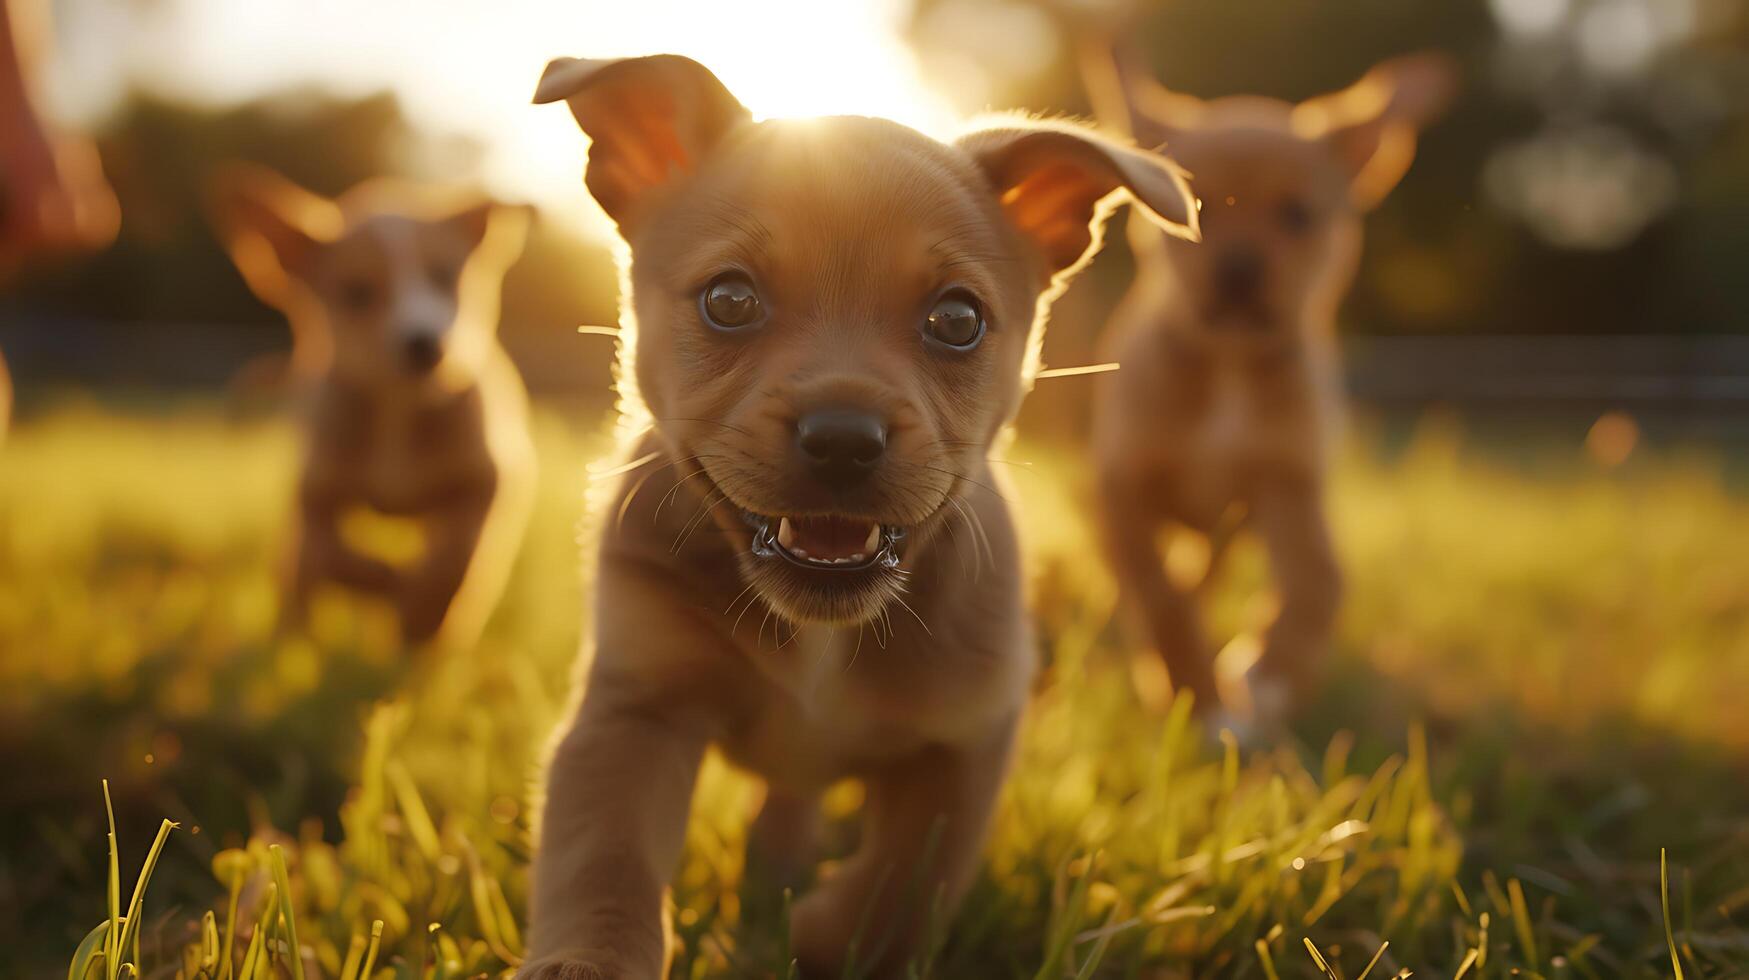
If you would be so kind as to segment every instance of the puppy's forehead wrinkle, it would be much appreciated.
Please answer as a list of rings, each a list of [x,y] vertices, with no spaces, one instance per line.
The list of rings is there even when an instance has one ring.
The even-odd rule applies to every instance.
[[[932,292],[958,284],[991,303],[1022,257],[987,179],[962,152],[890,121],[838,116],[799,123],[777,120],[744,128],[671,203],[675,221],[655,223],[639,251],[671,294],[685,294],[728,267],[741,266],[754,276],[773,311],[824,321],[886,318],[927,301]]]
[[[759,201],[761,211],[798,211],[816,227],[829,225],[842,236],[861,223],[876,227],[896,220],[987,231],[1001,215],[990,185],[960,152],[890,121],[857,117],[833,117],[796,124],[779,121],[758,126],[764,138],[741,141],[722,163],[726,182],[732,185],[734,197]],[[818,209],[834,212],[839,223],[823,221]]]
[[[717,213],[713,216],[723,231],[731,232],[745,241],[748,247],[759,250],[768,250],[772,242],[772,235],[770,231],[753,211],[726,198],[718,198],[713,204]]]

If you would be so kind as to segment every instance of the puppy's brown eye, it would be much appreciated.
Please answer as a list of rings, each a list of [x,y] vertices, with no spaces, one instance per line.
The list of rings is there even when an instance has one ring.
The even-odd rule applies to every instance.
[[[338,289],[338,298],[342,307],[353,312],[364,312],[372,308],[377,302],[377,290],[375,284],[367,280],[348,280],[340,283]]]
[[[970,350],[980,342],[987,330],[981,308],[975,299],[964,291],[956,290],[942,296],[928,314],[924,328],[929,337],[942,344],[958,350]]]
[[[1278,209],[1278,219],[1283,229],[1294,235],[1303,233],[1311,227],[1312,215],[1308,206],[1302,201],[1290,199],[1281,203]]]
[[[699,299],[704,318],[714,327],[721,330],[739,330],[753,325],[761,319],[762,309],[757,292],[748,278],[741,273],[733,272],[720,275],[705,288]]]

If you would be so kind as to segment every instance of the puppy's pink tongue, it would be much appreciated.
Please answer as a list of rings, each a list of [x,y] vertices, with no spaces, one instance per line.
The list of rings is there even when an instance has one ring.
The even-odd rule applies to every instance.
[[[779,545],[798,557],[822,561],[860,560],[872,554],[879,548],[879,525],[865,520],[839,517],[812,517],[786,518],[780,520],[777,538]]]

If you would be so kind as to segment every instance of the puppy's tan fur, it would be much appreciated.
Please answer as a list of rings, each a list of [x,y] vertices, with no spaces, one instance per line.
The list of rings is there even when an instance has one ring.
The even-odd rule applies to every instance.
[[[315,587],[326,581],[385,598],[397,608],[404,642],[471,645],[499,596],[524,528],[534,459],[527,431],[527,400],[519,376],[496,338],[501,277],[520,252],[528,220],[527,209],[381,181],[364,184],[333,201],[318,197],[263,169],[239,167],[221,178],[216,217],[235,261],[256,294],[288,315],[294,337],[291,374],[304,400],[307,448],[299,484],[296,545],[287,576],[285,605],[289,624],[302,620]],[[360,552],[341,535],[342,520],[356,508],[417,520],[424,535],[423,553],[409,565],[400,567]]]
[[[566,100],[592,142],[586,182],[625,238],[621,388],[631,433],[626,470],[603,507],[591,640],[579,705],[552,751],[535,871],[528,977],[660,978],[670,959],[665,893],[679,857],[695,773],[707,745],[766,780],[770,792],[752,832],[753,848],[774,868],[808,869],[819,794],[845,776],[866,784],[861,847],[793,908],[793,947],[806,977],[839,975],[860,922],[862,962],[887,974],[903,963],[938,890],[950,910],[970,881],[1035,665],[1022,605],[1015,530],[986,456],[1027,388],[1045,305],[1093,250],[1108,196],[1124,188],[1183,234],[1194,234],[1186,191],[1169,163],[1068,126],[1011,121],[944,145],[890,122],[855,117],[757,123],[703,66],[681,57],[658,56],[616,61],[558,61],[549,66],[536,101]],[[818,572],[756,553],[744,515],[813,515],[905,529],[898,568]],[[886,455],[855,485],[828,486],[813,476],[797,450],[800,420],[823,406],[849,406],[885,425]],[[924,337],[924,316],[950,287],[976,294],[989,328],[974,350],[944,350]],[[757,286],[765,320],[730,334],[707,325],[699,293],[728,268]]]
[[[1107,75],[1101,116],[1115,116],[1146,145],[1164,143],[1193,176],[1205,239],[1194,249],[1144,230],[1136,236],[1139,274],[1111,320],[1103,354],[1123,367],[1098,385],[1093,437],[1106,549],[1124,592],[1143,617],[1175,687],[1192,691],[1204,709],[1220,701],[1210,652],[1197,612],[1194,585],[1171,580],[1156,542],[1165,527],[1189,528],[1212,537],[1214,560],[1230,531],[1243,524],[1256,528],[1268,552],[1279,595],[1279,609],[1263,640],[1259,670],[1276,702],[1309,683],[1338,611],[1342,577],[1325,518],[1323,466],[1342,406],[1335,315],[1357,269],[1363,215],[1399,181],[1412,158],[1417,130],[1441,111],[1454,85],[1452,69],[1436,56],[1412,56],[1381,64],[1349,89],[1296,105],[1252,95],[1205,101],[1166,90],[1134,69]],[[1099,93],[1101,63],[1093,61],[1089,86]]]

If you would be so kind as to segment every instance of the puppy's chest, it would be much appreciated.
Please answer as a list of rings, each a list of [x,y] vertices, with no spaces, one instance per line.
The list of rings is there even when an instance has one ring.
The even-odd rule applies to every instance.
[[[1245,467],[1290,462],[1314,463],[1323,453],[1328,415],[1324,388],[1333,385],[1333,380],[1321,378],[1304,357],[1289,351],[1238,354],[1200,351],[1176,351],[1169,362],[1169,382],[1160,394],[1171,403],[1167,415],[1181,448],[1205,466]]]
[[[802,787],[821,785],[868,766],[917,751],[927,744],[957,742],[973,736],[1009,695],[1003,688],[1003,667],[962,672],[909,637],[889,637],[884,649],[872,626],[836,628],[810,626],[792,636],[784,626],[783,640],[768,640],[762,651],[748,653],[761,690],[756,706],[725,734],[721,747],[731,759],[774,780]]]
[[[477,392],[470,392],[436,405],[368,404],[356,400],[336,399],[318,408],[310,464],[317,477],[341,485],[350,495],[385,513],[408,513],[428,509],[471,483],[490,477],[492,462],[486,442]]]

